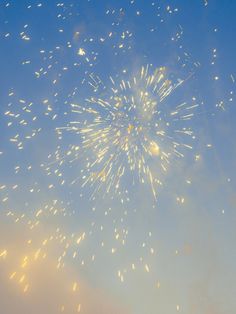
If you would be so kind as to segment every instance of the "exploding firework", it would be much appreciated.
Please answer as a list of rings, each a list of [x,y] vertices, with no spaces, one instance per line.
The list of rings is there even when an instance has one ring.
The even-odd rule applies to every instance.
[[[75,161],[82,157],[85,162],[82,171],[83,186],[90,185],[96,193],[102,191],[106,193],[118,193],[123,189],[127,190],[127,186],[134,185],[138,183],[144,184],[148,183],[155,198],[157,197],[157,188],[161,183],[161,174],[165,173],[174,157],[183,157],[185,148],[192,148],[191,142],[195,138],[188,122],[194,115],[193,111],[198,105],[181,102],[173,106],[168,103],[168,99],[175,90],[183,84],[184,80],[177,80],[177,84],[170,81],[165,68],[152,69],[151,65],[147,65],[131,78],[118,80],[110,77],[110,88],[104,87],[98,76],[90,75],[90,84],[93,88],[93,96],[86,99],[85,105],[71,103],[72,114],[76,114],[76,119],[64,127],[56,129],[61,138],[64,130],[71,132],[79,137],[79,146],[73,145],[71,150],[64,155],[73,156],[71,160]],[[100,86],[104,90],[100,93]],[[57,159],[63,159],[57,155]]]

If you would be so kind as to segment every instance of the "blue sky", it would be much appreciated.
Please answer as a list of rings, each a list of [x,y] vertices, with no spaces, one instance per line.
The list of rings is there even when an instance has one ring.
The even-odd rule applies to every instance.
[[[236,263],[235,238],[235,189],[236,185],[235,102],[236,54],[235,33],[235,1],[218,0],[174,1],[125,0],[55,1],[10,1],[0,1],[0,126],[1,130],[0,153],[0,201],[1,205],[0,234],[0,280],[1,306],[3,313],[76,313],[81,306],[81,313],[170,314],[175,313],[198,314],[234,314],[236,309],[235,294]],[[157,174],[163,184],[157,188],[157,201],[151,195],[148,183],[132,185],[128,172],[120,193],[97,194],[91,199],[93,188],[89,186],[82,187],[81,171],[86,163],[83,153],[72,162],[71,145],[81,145],[81,140],[75,132],[63,132],[60,140],[55,129],[65,127],[76,119],[83,123],[84,116],[71,112],[71,102],[86,107],[86,99],[95,96],[103,99],[110,98],[111,76],[118,82],[131,77],[148,63],[152,69],[166,67],[166,77],[174,83],[181,79],[185,82],[168,96],[163,105],[164,116],[182,102],[198,105],[193,118],[186,124],[194,131],[195,139],[191,139],[192,149],[184,151],[184,158],[173,157],[166,173]],[[91,76],[100,78],[98,92],[90,88]],[[56,156],[65,157],[62,166]],[[75,281],[80,288],[72,292]],[[92,151],[86,151],[86,156],[90,158]],[[159,163],[152,167],[157,173]],[[21,264],[26,255],[29,262]],[[38,259],[34,254],[40,249]],[[8,277],[15,272],[12,280]],[[76,177],[77,183],[71,184]]]

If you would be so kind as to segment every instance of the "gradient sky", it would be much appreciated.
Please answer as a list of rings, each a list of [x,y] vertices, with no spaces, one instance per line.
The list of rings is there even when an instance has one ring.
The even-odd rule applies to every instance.
[[[236,313],[236,251],[235,247],[236,199],[236,124],[235,94],[236,65],[235,18],[236,2],[232,0],[132,0],[30,1],[0,1],[0,135],[0,313],[9,314],[22,313],[46,313],[125,314],[232,314]],[[163,185],[158,189],[157,201],[153,198],[146,183],[130,186],[128,178],[125,183],[130,201],[121,201],[123,195],[99,194],[91,200],[92,189],[88,186],[81,188],[81,180],[72,185],[84,164],[84,159],[72,163],[66,158],[61,168],[55,158],[55,152],[60,144],[62,152],[67,153],[71,145],[80,145],[77,134],[65,134],[60,141],[55,130],[76,118],[70,110],[70,103],[84,103],[86,98],[93,96],[89,83],[91,74],[99,76],[105,87],[110,85],[109,76],[119,79],[137,72],[141,66],[151,64],[153,68],[166,67],[169,80],[186,80],[167,100],[167,107],[185,101],[191,104],[195,101],[199,106],[194,117],[189,123],[197,139],[190,142],[193,148],[185,152],[184,158],[173,158],[166,174],[160,174]]]

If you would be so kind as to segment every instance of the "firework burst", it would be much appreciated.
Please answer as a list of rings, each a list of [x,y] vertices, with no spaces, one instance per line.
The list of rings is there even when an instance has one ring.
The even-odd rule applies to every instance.
[[[154,70],[148,65],[140,70],[136,75],[129,79],[123,79],[118,82],[110,76],[111,85],[109,89],[104,87],[100,79],[94,75],[90,75],[90,84],[93,88],[94,95],[86,100],[85,106],[75,103],[71,103],[71,109],[76,118],[65,127],[57,129],[58,135],[62,136],[64,129],[80,137],[80,145],[73,148],[73,162],[82,156],[86,164],[82,172],[83,186],[88,185],[94,187],[94,193],[101,191],[107,193],[118,192],[127,185],[139,183],[144,184],[148,183],[155,198],[157,197],[157,186],[161,184],[161,173],[166,172],[171,161],[175,156],[184,157],[183,148],[192,148],[187,137],[191,140],[195,138],[190,127],[186,127],[186,121],[191,119],[194,115],[193,110],[198,105],[190,105],[185,102],[179,103],[174,107],[167,104],[167,100],[176,88],[180,87],[184,81],[179,79],[175,85],[168,79],[165,68],[158,68]],[[103,88],[102,96],[99,96],[101,84]]]

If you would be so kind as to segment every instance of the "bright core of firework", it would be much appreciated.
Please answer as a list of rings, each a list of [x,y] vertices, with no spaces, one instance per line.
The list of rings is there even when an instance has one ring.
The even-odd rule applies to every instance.
[[[184,102],[174,107],[166,105],[166,98],[184,82],[180,80],[175,84],[166,78],[166,68],[158,68],[153,71],[151,66],[146,66],[130,79],[117,81],[110,77],[111,88],[103,88],[103,93],[99,92],[100,79],[91,74],[91,84],[94,89],[94,96],[85,100],[87,105],[71,104],[72,112],[78,115],[76,121],[71,121],[67,127],[57,129],[61,136],[63,128],[81,137],[81,144],[76,158],[83,157],[86,162],[83,171],[83,186],[90,185],[94,187],[94,193],[102,190],[107,193],[117,192],[125,186],[138,182],[143,184],[148,183],[155,198],[157,197],[157,187],[160,183],[160,172],[166,172],[173,156],[183,156],[182,148],[192,148],[183,140],[188,136],[191,140],[194,138],[192,130],[184,123],[193,117],[192,109],[198,105],[189,106]]]

